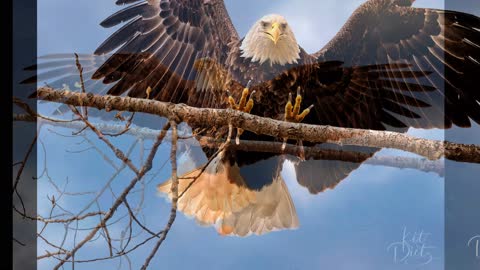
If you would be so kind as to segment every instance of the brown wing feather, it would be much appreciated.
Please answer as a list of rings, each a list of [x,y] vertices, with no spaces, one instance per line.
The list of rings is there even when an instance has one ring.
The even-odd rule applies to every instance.
[[[402,0],[370,0],[357,9],[337,35],[321,50],[313,55],[322,61],[342,61],[347,66],[360,66],[376,64],[389,64],[393,66],[399,63],[409,64],[407,68],[412,76],[399,76],[395,73],[387,73],[385,77],[391,79],[388,83],[377,81],[377,88],[382,92],[379,96],[384,100],[370,100],[366,112],[377,113],[385,120],[419,128],[448,128],[454,125],[468,128],[471,124],[470,119],[480,124],[480,93],[476,86],[477,76],[480,72],[480,17],[459,12],[410,7],[414,1]],[[345,92],[342,96],[347,96],[352,87],[364,92],[368,91],[353,84],[345,85]],[[417,102],[412,102],[411,97],[426,102],[429,108]],[[408,106],[412,113],[405,111],[404,106]],[[377,108],[371,108],[372,101]],[[433,86],[437,91],[432,91]]]
[[[140,97],[146,97],[146,89],[151,86],[152,90],[150,97],[164,101],[185,102],[190,90],[200,85],[192,83],[198,75],[194,67],[197,60],[207,58],[212,59],[220,63],[224,63],[229,51],[228,45],[231,41],[238,40],[238,35],[233,26],[224,5],[223,1],[217,0],[171,0],[127,1],[116,1],[119,5],[137,2],[114,14],[100,24],[105,27],[112,27],[127,21],[125,25],[118,30],[96,50],[95,54],[106,54],[114,51],[113,55],[93,74],[93,79],[102,79],[106,83],[117,83],[110,89],[109,94],[120,95],[127,92],[129,96]],[[197,91],[203,91],[209,85],[204,85]]]
[[[320,62],[337,61],[343,62],[343,66],[329,68],[314,68],[300,80],[309,82],[305,90],[304,98],[306,106],[311,103],[315,104],[315,113],[304,120],[309,123],[379,130],[394,130],[404,132],[410,127],[425,128],[448,128],[454,125],[469,128],[471,119],[480,124],[480,92],[476,86],[478,74],[480,74],[480,18],[465,13],[410,7],[414,0],[370,0],[357,9],[337,35],[321,50],[314,55]],[[347,163],[339,161],[309,160],[295,165],[298,182],[314,193],[333,187],[361,164],[362,160],[357,163]],[[378,149],[367,149],[372,156]]]

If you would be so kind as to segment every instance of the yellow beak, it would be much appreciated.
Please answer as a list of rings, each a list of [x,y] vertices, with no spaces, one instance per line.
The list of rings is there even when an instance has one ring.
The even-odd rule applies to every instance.
[[[282,33],[281,32],[279,23],[273,23],[272,26],[271,30],[267,31],[269,37],[274,43],[276,45]]]

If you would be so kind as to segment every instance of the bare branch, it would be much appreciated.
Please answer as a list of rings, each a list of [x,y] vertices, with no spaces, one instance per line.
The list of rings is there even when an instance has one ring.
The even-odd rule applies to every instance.
[[[45,223],[68,223],[85,219],[89,217],[92,217],[100,215],[105,215],[105,213],[100,211],[99,212],[95,212],[89,213],[79,216],[75,216],[71,218],[65,219],[47,219],[39,216],[36,218],[28,218],[30,219],[38,221]]]
[[[170,158],[172,169],[172,183],[171,187],[172,199],[172,204],[170,213],[170,217],[163,231],[161,238],[157,242],[149,256],[147,258],[144,264],[141,268],[143,270],[147,269],[151,261],[157,252],[163,242],[166,238],[174,222],[176,217],[178,197],[178,186],[177,163],[177,140],[178,142],[177,125],[175,121],[171,121],[172,133],[173,133]]]
[[[82,93],[86,94],[85,83],[84,84],[83,68],[79,60],[79,57],[77,53],[75,53],[75,56],[76,66],[78,70],[79,74],[81,87]],[[82,107],[83,109],[83,115],[85,119],[88,119],[88,107]]]
[[[138,225],[144,230],[153,236],[158,237],[158,235],[157,234],[153,232],[141,223],[137,218],[133,212],[127,200],[125,198],[124,202],[125,206],[126,206],[129,213],[131,217],[137,224]]]
[[[278,138],[287,138],[312,142],[325,142],[343,145],[353,145],[380,148],[391,148],[406,151],[420,155],[432,160],[437,160],[443,157],[456,161],[480,163],[480,146],[466,145],[440,141],[417,138],[401,133],[392,132],[342,128],[335,127],[292,123],[265,118],[229,109],[216,109],[196,108],[181,104],[166,103],[152,100],[113,96],[100,96],[89,93],[85,94],[68,91],[58,91],[49,87],[38,88],[38,99],[63,103],[71,105],[79,105],[93,107],[99,109],[149,113],[188,123],[193,126],[228,126],[231,122],[233,126],[259,134],[269,135]]]
[[[18,198],[22,207],[23,213],[26,214],[26,209],[21,195],[18,190],[18,186],[20,182],[22,174],[25,168],[29,158],[36,144],[38,137],[38,132],[33,139],[31,143],[28,148],[23,160],[22,160],[20,168],[18,169],[14,184],[13,186],[12,193],[17,195]]]
[[[75,109],[73,111],[88,125],[90,129],[96,133],[115,153],[117,157],[128,165],[136,173],[136,177],[132,179],[130,183],[115,201],[112,206],[97,226],[91,230],[89,234],[70,251],[53,269],[60,269],[64,264],[66,262],[75,255],[78,250],[79,250],[97,234],[99,230],[105,227],[108,221],[112,218],[119,207],[123,202],[127,196],[133,189],[139,181],[141,181],[146,174],[151,169],[151,165],[159,147],[165,137],[170,124],[165,125],[165,126],[158,136],[155,146],[153,147],[145,164],[139,171],[125,155],[122,151],[118,149],[100,132]]]
[[[115,153],[116,157],[122,161],[124,163],[133,171],[138,175],[140,172],[131,161],[121,150],[116,147],[107,139],[103,133],[99,131],[96,127],[80,114],[78,110],[76,108],[72,107],[72,111],[79,117],[80,117],[87,126],[95,133],[96,133],[100,140],[101,140]]]
[[[45,259],[48,258],[53,257],[58,255],[62,255],[66,253],[65,251],[61,251],[53,252],[54,253],[47,251],[46,250],[46,254],[39,256],[37,256],[37,260]]]

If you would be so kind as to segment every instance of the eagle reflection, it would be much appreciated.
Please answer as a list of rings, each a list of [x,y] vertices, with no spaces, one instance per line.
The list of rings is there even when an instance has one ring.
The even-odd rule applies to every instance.
[[[275,231],[299,228],[299,222],[295,207],[284,179],[281,174],[282,169],[285,161],[291,161],[294,166],[298,183],[308,189],[311,194],[318,194],[328,189],[332,189],[343,180],[366,159],[372,156],[376,149],[366,147],[346,146],[339,146],[331,144],[322,144],[308,149],[315,150],[316,156],[312,156],[307,152],[306,160],[302,160],[293,155],[278,155],[246,165],[240,166],[235,162],[229,166],[230,162],[225,160],[231,150],[238,154],[247,152],[226,148],[207,163],[202,158],[202,148],[190,146],[182,156],[187,157],[180,164],[180,168],[178,209],[187,216],[195,219],[197,223],[203,226],[214,226],[219,234],[224,235],[245,237],[253,234],[260,235]],[[160,194],[172,198],[171,187],[172,181],[168,180],[156,187]],[[290,146],[294,151],[301,151],[300,147]],[[277,152],[281,152],[281,146],[277,143]],[[318,155],[319,151],[325,151],[323,155]],[[251,152],[258,154],[252,148]]]

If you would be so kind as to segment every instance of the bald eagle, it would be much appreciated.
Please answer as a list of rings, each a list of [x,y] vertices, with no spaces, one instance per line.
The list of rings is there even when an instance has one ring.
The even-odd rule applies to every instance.
[[[274,14],[265,16],[254,23],[244,38],[240,38],[234,27],[222,0],[116,0],[117,5],[130,5],[100,23],[107,28],[126,23],[95,50],[97,57],[83,56],[82,60],[92,62],[92,68],[86,70],[92,85],[100,81],[109,86],[107,93],[113,95],[123,95],[211,108],[234,108],[257,115],[274,119],[342,127],[405,132],[410,128],[432,128],[469,127],[472,121],[480,123],[480,92],[476,83],[480,74],[480,17],[459,12],[411,7],[414,0],[369,0],[359,7],[331,41],[316,53],[308,54],[297,42],[292,28],[284,17]],[[280,173],[283,161],[294,157],[251,151],[235,151],[227,148],[217,154],[216,149],[206,148],[201,149],[211,161],[203,172],[198,163],[180,181],[180,192],[179,209],[202,224],[216,226],[220,234],[241,236],[297,227],[299,223],[291,197]],[[295,167],[298,182],[314,194],[335,186],[361,164],[329,160],[308,160],[296,160]],[[194,126],[199,134],[227,140],[229,127]],[[236,136],[242,140],[277,141],[281,139],[238,130]],[[363,147],[342,147],[318,143],[319,148],[361,151],[371,157],[378,149]],[[157,187],[159,191],[169,196],[171,182],[167,181]],[[99,67],[93,64],[102,56],[105,60]],[[297,97],[293,105],[292,95]]]

